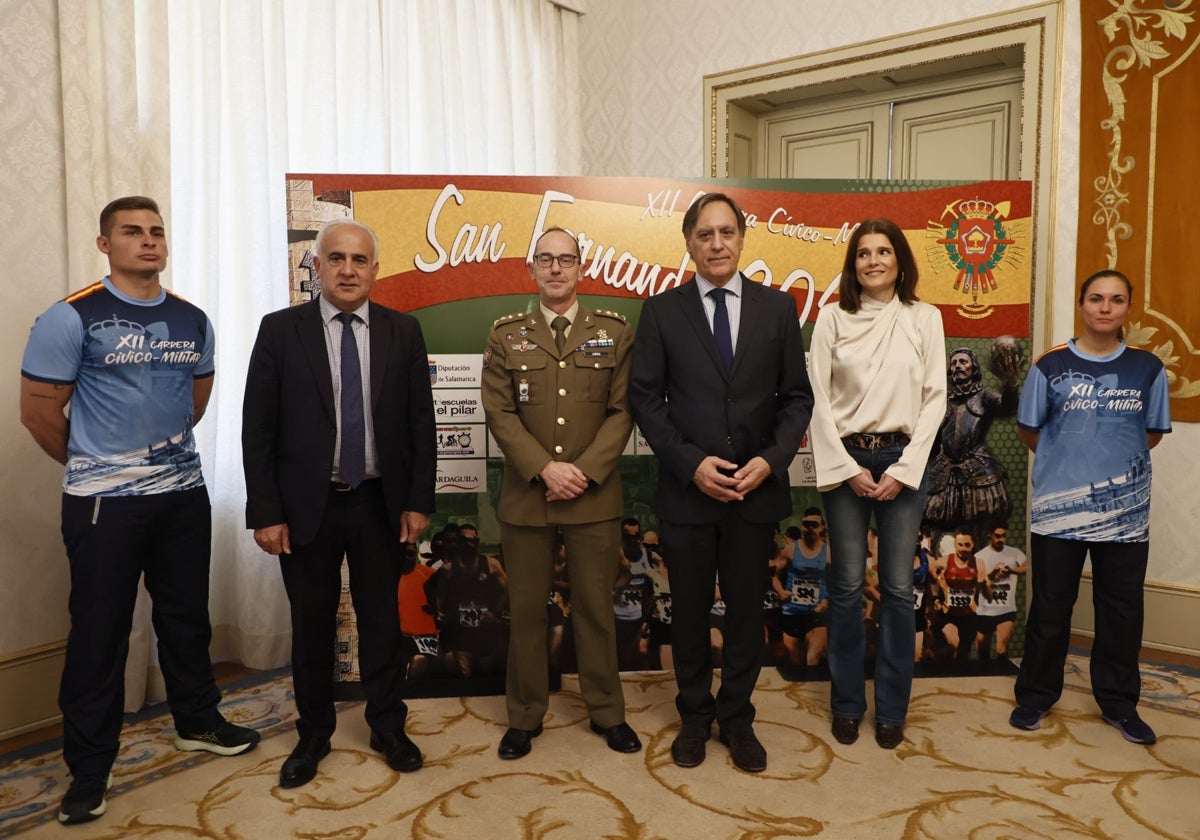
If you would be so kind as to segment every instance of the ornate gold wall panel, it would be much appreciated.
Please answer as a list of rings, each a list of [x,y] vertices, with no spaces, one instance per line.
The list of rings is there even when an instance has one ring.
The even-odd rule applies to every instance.
[[[1103,267],[1120,269],[1136,285],[1132,310],[1127,323],[1127,343],[1154,351],[1166,365],[1171,388],[1173,420],[1200,421],[1200,294],[1197,290],[1197,264],[1191,247],[1195,240],[1195,202],[1200,183],[1200,53],[1200,26],[1194,20],[1193,0],[1082,0],[1082,68],[1080,152],[1080,221],[1076,264],[1081,278]]]

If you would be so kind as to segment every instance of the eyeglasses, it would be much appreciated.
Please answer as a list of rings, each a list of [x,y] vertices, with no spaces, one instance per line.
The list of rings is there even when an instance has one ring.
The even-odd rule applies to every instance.
[[[579,261],[579,256],[572,254],[562,254],[556,255],[548,253],[538,253],[533,256],[533,260],[535,264],[542,268],[550,268],[556,260],[560,268],[567,269],[574,267]]]
[[[821,522],[818,520],[802,520],[802,525],[807,528],[817,529],[821,527]]]

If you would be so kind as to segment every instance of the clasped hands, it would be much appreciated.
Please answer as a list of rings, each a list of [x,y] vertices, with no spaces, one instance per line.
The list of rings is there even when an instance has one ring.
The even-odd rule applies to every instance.
[[[743,500],[746,494],[757,488],[771,473],[770,465],[760,456],[753,457],[742,467],[716,456],[707,456],[700,463],[693,476],[693,481],[700,490],[707,495],[722,502],[737,501]],[[722,471],[734,470],[731,476]]]
[[[891,476],[885,473],[877,483],[867,469],[862,468],[859,474],[848,479],[846,483],[857,496],[878,501],[890,501],[897,497],[904,486]]]
[[[589,487],[589,478],[571,462],[550,461],[540,471],[539,476],[546,488],[545,497],[547,501],[571,500],[580,496]]]

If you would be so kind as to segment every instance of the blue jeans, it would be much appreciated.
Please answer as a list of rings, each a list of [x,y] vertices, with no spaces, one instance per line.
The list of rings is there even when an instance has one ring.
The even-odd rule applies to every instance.
[[[881,599],[875,677],[875,722],[901,726],[905,722],[911,691],[915,645],[913,581],[913,565],[927,490],[924,480],[918,491],[904,487],[895,499],[884,502],[858,497],[846,482],[822,494],[828,526],[831,561],[829,580],[829,639],[828,662],[831,674],[831,713],[836,717],[861,719],[866,711],[864,656],[866,644],[863,611],[863,590],[867,552],[866,537],[873,512],[878,530],[878,568]],[[848,453],[878,481],[886,470],[900,458],[901,446],[868,450],[847,446]]]

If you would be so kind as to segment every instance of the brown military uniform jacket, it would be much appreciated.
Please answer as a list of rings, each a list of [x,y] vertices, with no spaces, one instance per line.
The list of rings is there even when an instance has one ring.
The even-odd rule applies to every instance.
[[[623,515],[623,504],[618,463],[633,428],[627,398],[633,335],[621,314],[589,310],[580,305],[560,357],[556,348],[553,329],[544,321],[540,310],[498,318],[490,332],[483,362],[482,398],[488,427],[505,455],[505,471],[498,512],[500,521],[514,525],[535,526],[597,522]],[[573,463],[590,478],[591,486],[577,499],[548,502],[538,474],[551,459]]]

